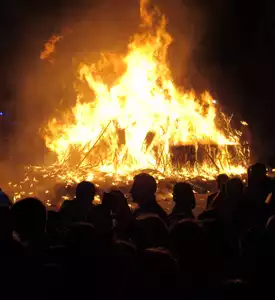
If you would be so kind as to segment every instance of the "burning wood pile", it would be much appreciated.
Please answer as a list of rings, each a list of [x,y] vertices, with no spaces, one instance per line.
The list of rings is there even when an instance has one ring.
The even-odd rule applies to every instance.
[[[105,187],[128,185],[134,174],[141,170],[150,170],[160,179],[170,180],[199,178],[203,181],[214,178],[219,172],[238,175],[245,173],[249,156],[249,149],[245,148],[241,140],[241,132],[231,128],[231,119],[219,111],[215,101],[208,92],[198,96],[192,91],[187,91],[175,85],[167,61],[167,51],[173,39],[166,30],[166,18],[158,9],[149,6],[149,0],[140,0],[140,32],[132,37],[129,43],[127,54],[123,56],[103,53],[101,61],[90,65],[80,65],[79,76],[76,86],[78,96],[74,107],[50,120],[42,131],[47,148],[56,155],[56,162],[51,166],[28,168],[25,180],[31,177],[29,173],[39,173],[42,181],[61,182],[71,185],[84,179],[93,181]],[[51,56],[56,46],[50,47],[48,42],[41,58],[45,59]],[[29,194],[18,193],[16,199]],[[54,43],[61,39],[55,38]]]

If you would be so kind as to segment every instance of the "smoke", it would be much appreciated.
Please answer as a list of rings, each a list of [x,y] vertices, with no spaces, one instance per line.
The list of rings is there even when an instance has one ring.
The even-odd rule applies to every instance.
[[[172,2],[162,1],[161,6],[168,19],[168,30],[171,34],[174,40],[169,53],[169,59],[173,73],[175,79],[179,85],[182,85],[186,88],[190,88],[194,89],[198,92],[204,91],[205,89],[209,89],[208,83],[201,75],[196,64],[196,58],[205,27],[205,14],[201,7],[197,6],[191,6],[193,7],[186,6],[182,0],[177,0]]]

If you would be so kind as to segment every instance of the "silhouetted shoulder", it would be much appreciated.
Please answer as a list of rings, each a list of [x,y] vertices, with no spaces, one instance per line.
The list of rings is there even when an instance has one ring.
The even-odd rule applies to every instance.
[[[65,200],[62,204],[60,210],[61,212],[71,208],[71,207],[75,206],[75,204],[76,200]]]
[[[168,217],[168,216],[164,209],[155,201],[156,202],[148,203],[147,205],[143,205],[143,206],[135,210],[134,215],[136,217],[146,214],[153,214],[157,215],[162,219],[166,221]]]

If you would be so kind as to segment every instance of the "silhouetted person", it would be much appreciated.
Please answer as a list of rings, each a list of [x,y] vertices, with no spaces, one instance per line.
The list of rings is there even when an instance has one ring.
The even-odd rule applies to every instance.
[[[109,193],[105,193],[102,200],[102,204],[105,209],[112,219],[113,227],[116,237],[123,239],[128,239],[129,232],[129,228],[130,228],[134,219],[126,198],[122,192],[115,190]]]
[[[192,211],[196,206],[196,202],[192,187],[189,183],[184,182],[180,182],[175,184],[173,191],[173,200],[175,204],[171,214],[170,217],[177,220],[184,218],[194,218],[193,212]]]
[[[88,223],[74,223],[68,228],[66,240],[66,244],[68,247],[71,255],[73,255],[90,256],[94,254],[96,250],[96,236],[95,229],[93,225]]]
[[[11,239],[12,235],[11,217],[10,212],[11,202],[7,195],[0,191],[0,241],[3,241]]]
[[[248,167],[248,185],[250,184],[258,186],[263,184],[267,178],[266,172],[267,173],[266,167],[264,164],[260,163],[256,163]]]
[[[164,221],[157,215],[144,215],[137,217],[133,230],[132,239],[136,245],[139,251],[144,250],[147,248],[165,247],[167,242],[168,230],[166,225]]]
[[[272,250],[270,243],[269,238],[265,229],[260,227],[256,227],[249,229],[246,233],[242,235],[239,243],[242,262],[243,268],[243,278],[248,280],[256,287],[264,291],[274,283],[274,275],[272,271],[274,266],[273,259],[271,255]]]
[[[207,253],[203,230],[201,226],[197,221],[188,219],[183,219],[173,226],[170,231],[169,236],[169,248],[178,260],[179,262],[181,273],[181,279],[183,284],[187,290],[191,293],[199,292],[198,288],[206,281],[207,274],[205,268],[206,257]]]
[[[204,232],[206,237],[207,249],[204,249],[204,253],[207,253],[207,261],[208,267],[210,271],[207,279],[209,284],[215,288],[215,285],[219,284],[228,277],[232,268],[231,249],[228,244],[227,236],[225,233],[225,229],[222,222],[220,222],[218,217],[216,218],[206,218],[202,221],[199,222],[203,227]],[[204,211],[207,213],[211,212],[211,210]]]
[[[144,214],[155,214],[166,221],[167,219],[167,215],[166,213],[157,202],[156,199],[155,194],[157,190],[157,184],[155,179],[150,174],[142,173],[134,177],[134,182],[132,186],[131,191],[132,197],[134,202],[136,202],[139,206],[134,213],[135,217]]]
[[[113,226],[114,224],[112,215],[110,215],[109,211],[105,208],[103,204],[93,206],[90,210],[87,217],[87,222],[91,223],[95,228],[98,239],[103,248],[102,253],[106,250],[107,251],[109,251],[109,247],[110,248],[114,238],[114,230]]]
[[[220,218],[219,217],[218,213],[216,209],[207,209],[209,210],[204,210],[203,212],[199,214],[197,218],[198,220],[202,221],[206,220],[207,221],[216,221]]]
[[[82,223],[75,223],[68,227],[66,242],[67,250],[68,250],[66,260],[67,260],[65,268],[66,293],[68,293],[66,298],[85,297],[86,294],[92,293],[93,297],[97,297],[102,296],[105,300],[107,296],[110,297],[113,291],[111,277],[112,279],[111,266],[112,268],[111,253],[110,249],[106,249],[106,243],[102,244],[99,234],[96,229],[92,224],[80,222]]]
[[[216,198],[220,191],[221,193],[224,186],[229,179],[229,177],[225,174],[220,174],[219,176],[218,174],[216,181],[218,189],[218,191],[209,195],[207,199],[206,205],[206,209],[211,209],[215,198]]]
[[[266,202],[269,194],[273,193],[274,189],[274,180],[268,177],[266,173],[266,169],[265,165],[260,163],[256,163],[248,168],[248,186],[244,190],[244,205],[242,214],[245,222],[246,228],[248,228],[253,225],[260,225],[264,226],[272,212],[273,202],[273,197],[271,197],[270,204],[269,206]]]
[[[26,198],[14,204],[11,210],[12,216],[12,221],[13,229],[19,237],[21,242],[32,250],[36,251],[40,251],[44,249],[47,245],[46,232],[46,215],[47,217],[46,209],[42,202],[37,199],[33,198]]]
[[[228,180],[225,187],[226,195],[223,202],[221,203],[219,208],[218,209],[221,215],[221,218],[226,222],[232,222],[238,212],[241,205],[243,205],[243,184],[241,179],[237,178],[233,178]]]
[[[7,195],[1,191],[0,194],[0,255],[4,256],[7,255],[11,257],[15,255],[15,256],[19,255],[19,256],[23,254],[23,250],[21,245],[13,239],[12,233],[13,229],[12,226],[11,213],[10,208],[12,203]]]
[[[26,262],[25,252],[23,247],[19,242],[14,240],[12,233],[12,224],[10,206],[11,206],[11,202],[6,194],[5,195],[1,190],[0,195],[0,254],[1,258],[0,263],[1,275],[1,294],[15,299],[26,292],[27,289],[26,286],[27,281],[23,279],[26,274],[26,268],[29,266]],[[20,280],[15,289],[14,284],[11,279],[14,275],[19,276]]]
[[[47,233],[49,237],[51,245],[60,245],[63,241],[63,221],[60,212],[52,211],[48,211],[47,218]]]
[[[236,178],[229,179],[226,184],[226,196],[229,198],[234,199],[232,198],[237,198],[237,199],[242,197],[243,195],[243,189],[244,189],[242,180],[241,179],[236,177]]]
[[[90,182],[84,181],[80,183],[79,183],[76,188],[76,198],[72,200],[68,200],[64,201],[61,207],[60,211],[63,218],[65,222],[65,224],[69,224],[75,222],[85,222],[87,218],[87,215],[92,207],[94,206],[93,203],[96,191],[95,185]]]
[[[262,204],[265,202],[269,194],[273,192],[274,186],[274,181],[269,178],[268,178],[265,164],[257,163],[248,168],[248,185],[245,190],[244,192],[245,196],[249,202],[253,202],[254,205]]]
[[[177,289],[179,281],[179,268],[178,264],[176,260],[168,250],[162,249],[155,249],[151,248],[144,251],[140,256],[138,262],[138,266],[136,278],[135,283],[137,283],[137,288],[132,291],[130,297],[136,299],[169,299],[178,296],[179,289]]]
[[[115,288],[117,295],[117,299],[126,299],[125,296],[130,287],[133,282],[133,280],[135,273],[137,262],[137,253],[136,249],[134,245],[128,242],[118,240],[114,243],[113,250],[113,263],[114,275],[112,279],[115,283]]]

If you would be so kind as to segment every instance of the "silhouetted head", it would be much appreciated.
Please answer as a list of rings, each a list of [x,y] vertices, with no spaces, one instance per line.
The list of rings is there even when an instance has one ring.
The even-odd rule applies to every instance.
[[[111,210],[117,213],[117,212],[126,208],[129,208],[128,205],[127,199],[121,191],[116,190],[112,190],[111,192],[103,194],[102,203],[106,210]]]
[[[141,204],[151,201],[155,199],[155,195],[157,188],[157,184],[155,179],[151,175],[144,173],[138,174],[140,175],[135,176],[133,184],[131,190],[132,197],[134,202]]]
[[[94,199],[96,191],[95,185],[92,183],[87,181],[83,181],[79,183],[76,188],[76,199],[81,202],[88,203],[92,203]]]
[[[221,190],[222,186],[227,183],[227,182],[229,179],[228,175],[224,174],[219,174],[216,179],[217,185],[219,190]]]
[[[257,164],[251,165],[248,169],[248,184],[261,184],[266,178],[266,167],[264,164],[260,163],[255,163]]]
[[[124,259],[128,257],[135,258],[137,253],[135,245],[129,242],[124,241],[120,240],[116,240],[113,247],[114,253],[116,256],[123,260]]]
[[[240,198],[243,194],[243,184],[241,179],[237,178],[233,178],[229,180],[228,181],[226,185],[226,192],[228,197],[233,198],[233,197]]]
[[[154,298],[159,299],[167,299],[174,296],[178,295],[176,289],[179,278],[179,268],[178,264],[176,260],[168,250],[162,249],[158,249],[150,248],[142,252],[139,259],[138,264],[137,280],[139,287],[137,293],[141,293],[142,299],[150,299]]]
[[[179,267],[176,260],[168,250],[160,248],[147,248],[141,255],[141,268],[148,274],[147,272],[152,273],[161,277],[163,277],[161,276],[167,277],[169,273],[170,275],[174,274],[178,274],[179,270]],[[166,277],[162,279],[166,280]]]
[[[167,239],[168,231],[166,225],[162,219],[156,215],[145,215],[138,217],[135,223],[135,226],[133,234],[133,238],[139,250],[141,249],[143,250],[150,247],[164,247]]]
[[[38,235],[42,235],[45,233],[46,223],[46,209],[42,202],[35,198],[26,198],[14,204],[11,210],[12,217],[13,229],[22,236],[27,238],[30,237],[34,237]]]
[[[114,258],[115,258],[113,262],[115,267],[114,269],[118,277],[117,277],[113,279],[117,281],[117,284],[122,284],[122,286],[125,282],[125,278],[127,280],[132,280],[132,278],[128,278],[129,273],[134,273],[136,265],[137,252],[135,246],[131,243],[119,240],[118,240],[114,242],[113,249]]]
[[[100,240],[102,244],[106,245],[106,250],[109,250],[107,249],[111,244],[113,240],[113,225],[112,218],[109,213],[102,204],[94,206],[90,210],[88,216],[87,221],[93,225]]]
[[[96,249],[95,250],[96,244],[96,236],[95,229],[93,225],[88,223],[75,223],[68,228],[66,243],[69,248],[74,252],[80,254],[92,255]]]
[[[114,197],[116,204],[116,205],[118,209],[122,209],[129,208],[127,199],[121,191],[117,190],[112,190],[111,193]]]
[[[169,235],[171,249],[173,253],[179,256],[185,260],[191,260],[195,254],[202,246],[203,230],[199,223],[193,220],[184,219],[178,222],[175,226],[171,228]]]
[[[191,210],[195,208],[196,204],[195,198],[192,187],[189,183],[183,182],[179,182],[174,185],[173,194],[173,199],[176,204],[180,206],[185,208],[187,210]]]

